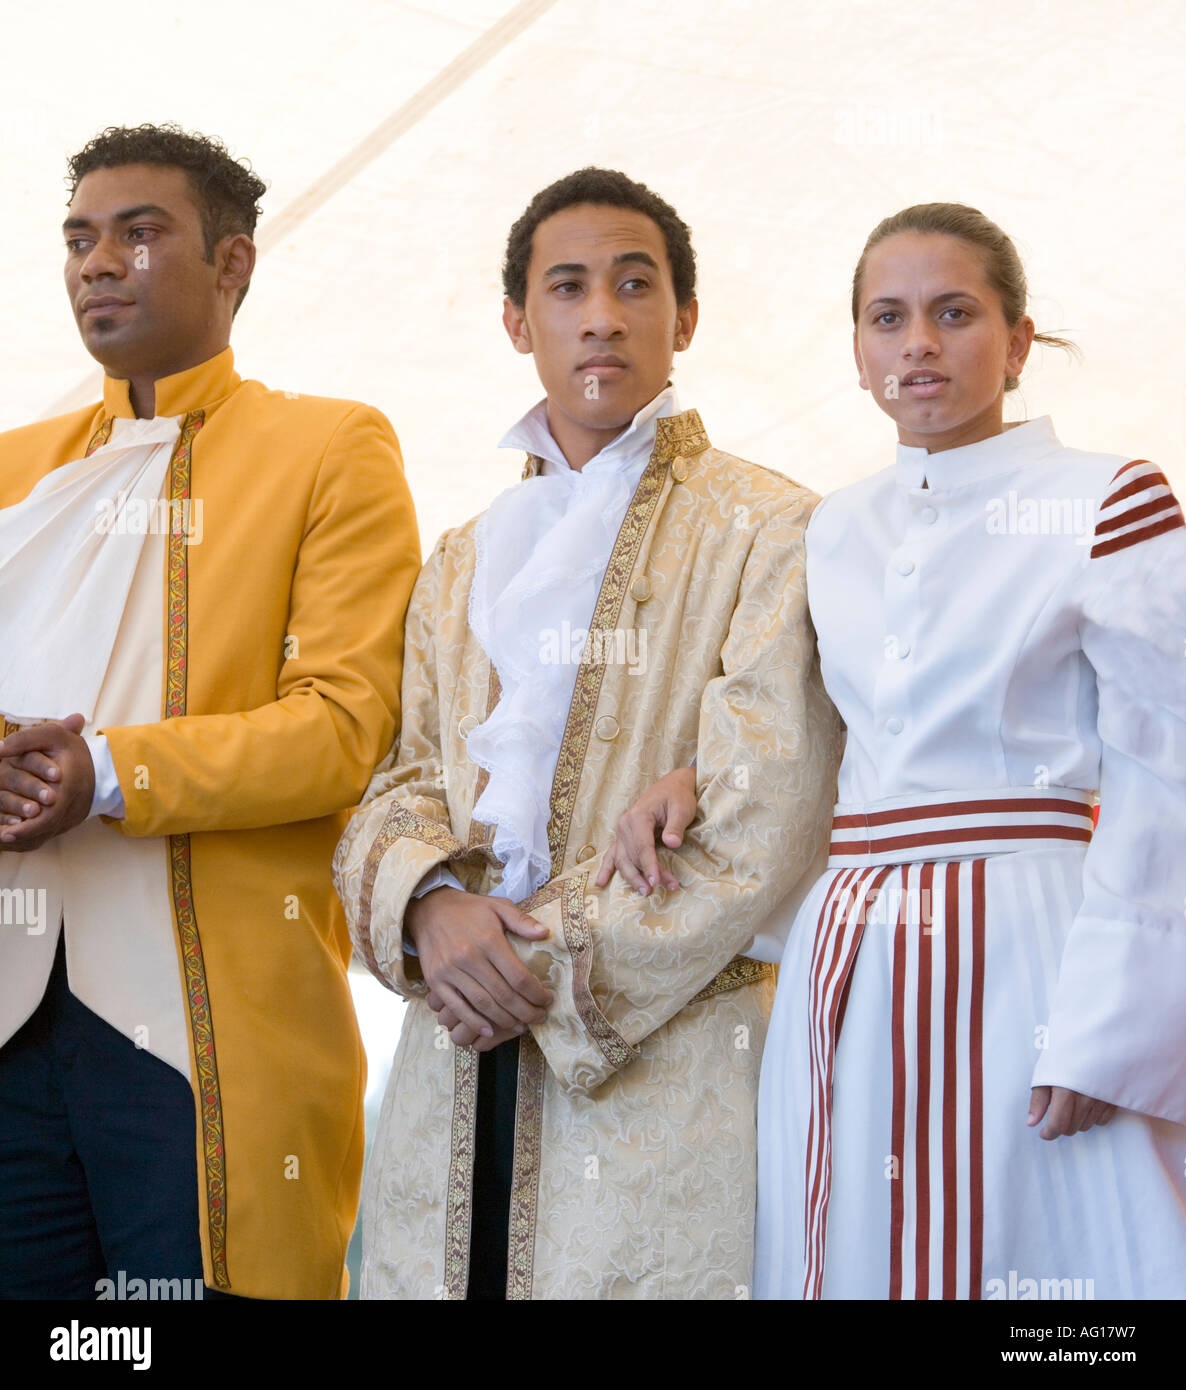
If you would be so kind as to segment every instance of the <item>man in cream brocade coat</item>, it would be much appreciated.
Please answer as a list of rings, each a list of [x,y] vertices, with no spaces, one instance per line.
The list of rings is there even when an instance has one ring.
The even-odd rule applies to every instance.
[[[745,955],[766,915],[805,875],[825,839],[833,801],[839,725],[821,686],[804,585],[803,531],[817,497],[783,477],[712,448],[694,410],[658,422],[656,445],[620,528],[590,628],[646,630],[648,661],[636,676],[623,664],[581,664],[553,785],[552,879],[521,905],[551,931],[541,943],[507,937],[529,967],[553,989],[556,1002],[520,1047],[507,1298],[740,1298],[750,1294],[755,1193],[755,1111],[759,1064],[774,988],[772,967]],[[442,536],[417,582],[408,616],[401,739],[378,770],[339,848],[334,873],[359,952],[379,978],[410,1001],[364,1189],[364,1298],[465,1297],[478,1059],[438,1028],[414,959],[403,952],[402,923],[411,892],[429,869],[446,862],[471,892],[488,893],[501,877],[487,827],[470,819],[481,786],[463,735],[486,716],[499,692],[490,664],[467,623],[476,519]],[[612,842],[617,818],[644,788],[696,757],[700,813],[678,854],[662,853],[683,889],[642,898],[618,875],[602,890],[593,886],[597,858]]]

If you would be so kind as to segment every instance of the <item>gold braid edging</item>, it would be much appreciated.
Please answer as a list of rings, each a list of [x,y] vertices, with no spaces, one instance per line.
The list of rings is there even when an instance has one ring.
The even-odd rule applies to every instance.
[[[551,791],[551,811],[548,834],[552,873],[561,873],[580,778],[604,673],[604,664],[592,660],[597,648],[593,633],[612,629],[617,621],[641,544],[663,487],[669,463],[681,448],[692,454],[709,446],[697,412],[692,411],[658,421],[655,446],[650,460],[642,475],[614,543],[588,630],[589,634],[578,670]]]
[[[92,435],[84,455],[88,457],[94,452],[105,445],[108,441],[112,432],[114,421],[113,417],[109,417],[100,423]]]
[[[593,997],[589,981],[592,963],[592,941],[587,922],[585,903],[588,874],[582,873],[569,880],[552,880],[516,906],[528,914],[561,896],[561,915],[565,940],[571,958],[573,1003],[586,1030],[615,1069],[621,1069],[641,1054],[626,1042],[603,1013]]]
[[[542,1154],[542,1127],[545,1061],[539,1046],[529,1032],[520,1037],[516,1101],[516,1118],[508,1235],[507,1300],[530,1300],[532,1291],[539,1185]]]
[[[730,991],[760,980],[774,977],[774,966],[767,962],[761,962],[739,955],[731,961],[700,991],[688,1003],[699,1002],[721,993]]]
[[[468,1289],[470,1237],[471,1232],[473,1171],[476,1137],[476,1109],[479,1056],[468,1048],[454,1048],[455,1057],[453,1110],[451,1124],[451,1149],[446,1204],[444,1295],[448,1300],[465,1300]]]
[[[445,851],[447,857],[459,852],[464,848],[450,831],[437,822],[396,803],[388,812],[367,853],[360,892],[357,945],[368,967],[381,979],[387,978],[375,955],[371,934],[371,923],[374,887],[382,860],[389,848],[400,838],[414,839]]]
[[[227,1265],[227,1210],[225,1138],[211,1006],[203,953],[194,905],[190,836],[173,834],[168,841],[171,888],[175,923],[180,948],[197,1081],[206,1202],[206,1217],[214,1286],[225,1290],[231,1286]],[[179,718],[186,714],[188,623],[188,582],[186,537],[180,528],[171,528],[168,537],[168,610],[164,718]],[[204,424],[204,412],[200,410],[186,414],[169,466],[168,489],[170,503],[190,498],[192,442]]]

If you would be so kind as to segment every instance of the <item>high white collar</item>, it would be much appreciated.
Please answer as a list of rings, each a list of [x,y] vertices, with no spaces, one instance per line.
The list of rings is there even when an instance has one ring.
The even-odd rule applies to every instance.
[[[1052,453],[1062,447],[1053,429],[1051,417],[1047,415],[1007,426],[1001,433],[968,445],[932,453],[924,448],[897,444],[896,473],[899,485],[906,488],[922,488],[924,477],[929,488],[937,491],[957,488],[1016,469]]]
[[[674,386],[669,384],[637,412],[629,426],[604,447],[579,470],[572,470],[548,426],[546,397],[531,408],[500,440],[499,447],[521,450],[542,459],[542,475],[571,474],[576,477],[617,470],[648,459],[653,451],[658,419],[680,414],[680,407]]]

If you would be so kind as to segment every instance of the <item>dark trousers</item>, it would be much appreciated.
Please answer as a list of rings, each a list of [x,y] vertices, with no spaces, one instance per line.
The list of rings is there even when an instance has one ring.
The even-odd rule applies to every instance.
[[[513,1039],[480,1055],[476,1110],[476,1131],[469,1275],[467,1300],[504,1300],[506,1295],[510,1198],[512,1182],[519,1048],[519,1039]]]
[[[125,1287],[133,1280],[195,1280],[181,1289],[192,1297],[227,1298],[203,1287],[197,1189],[194,1100],[188,1080],[172,1067],[140,1048],[80,1003],[68,988],[63,931],[45,997],[34,1014],[0,1051],[0,1299],[96,1299],[102,1279],[111,1279],[118,1297],[121,1270]]]

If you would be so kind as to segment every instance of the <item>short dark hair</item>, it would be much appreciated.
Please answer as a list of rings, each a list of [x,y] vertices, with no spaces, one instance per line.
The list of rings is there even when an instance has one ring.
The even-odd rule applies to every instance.
[[[582,204],[627,208],[643,213],[656,223],[663,235],[671,268],[677,304],[681,309],[695,297],[695,253],[691,245],[690,230],[668,203],[648,188],[619,171],[588,166],[563,177],[536,194],[509,232],[503,268],[504,293],[519,309],[525,305],[528,267],[535,228],[545,219],[569,207]]]
[[[72,201],[82,177],[95,170],[138,164],[148,164],[180,168],[187,173],[200,214],[207,262],[213,263],[216,243],[224,237],[240,233],[252,236],[261,210],[258,204],[268,185],[244,162],[235,160],[220,140],[195,133],[187,133],[175,124],[156,125],[144,124],[137,127],[107,127],[69,160],[69,197]],[[236,302],[236,311],[249,287],[243,286]]]

